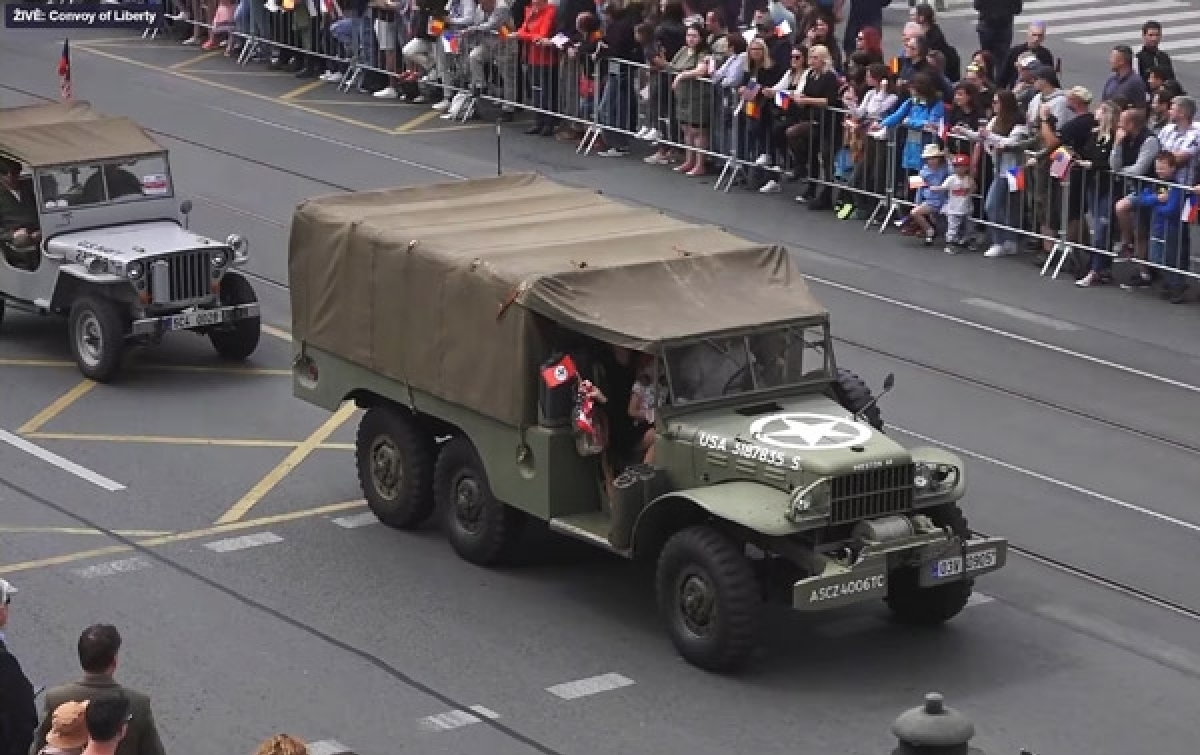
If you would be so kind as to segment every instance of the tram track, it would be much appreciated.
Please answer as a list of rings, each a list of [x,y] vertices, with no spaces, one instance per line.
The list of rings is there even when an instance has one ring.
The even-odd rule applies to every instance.
[[[834,336],[834,341],[962,383],[1032,405],[1095,423],[1103,427],[1200,457],[1200,446],[1164,436],[1024,392],[844,337]],[[1024,547],[1010,543],[1010,552],[1040,565],[1193,621],[1200,622],[1200,610]],[[269,163],[251,156],[168,132],[143,126],[148,133],[199,149],[342,192],[352,192],[358,189],[290,168]],[[440,168],[314,134],[304,130],[229,111],[221,111],[234,115],[391,160],[447,177],[461,180],[467,178]],[[197,193],[195,200],[209,206],[246,217],[285,231],[288,224]],[[64,507],[39,497],[0,476],[1,483],[62,514],[100,531],[106,531]],[[290,291],[287,283],[253,271],[243,271],[249,278],[283,292]],[[1138,507],[1126,506],[1173,524],[1200,532],[1200,526]],[[0,84],[0,89],[50,103],[57,100],[10,84]],[[1200,387],[1153,375],[1161,382],[1199,394]],[[155,557],[189,574],[189,569],[155,553]],[[819,284],[829,283],[839,288],[845,287],[807,274],[806,279]],[[251,598],[220,587],[242,601],[255,602]],[[1136,373],[1135,368],[1104,362],[1108,366]],[[113,532],[107,534],[127,545],[135,545]],[[526,742],[545,754],[554,751],[534,743]],[[1063,483],[1067,487],[1103,498],[1107,497]],[[935,439],[917,435],[925,440],[955,449]],[[296,620],[279,613],[280,618],[298,625]],[[204,575],[191,574],[201,581],[210,582]],[[916,435],[901,428],[895,428],[902,434]],[[503,730],[502,726],[489,722],[494,727]],[[1014,471],[1025,471],[1008,464]],[[304,625],[305,630],[318,631]]]

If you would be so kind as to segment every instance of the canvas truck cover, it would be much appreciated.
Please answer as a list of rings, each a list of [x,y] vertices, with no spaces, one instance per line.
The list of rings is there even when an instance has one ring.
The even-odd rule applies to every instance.
[[[567,187],[532,173],[435,185],[342,194],[307,200],[295,212],[289,240],[289,271],[294,337],[383,375],[510,424],[529,423],[536,415],[536,365],[546,356],[535,314],[605,342],[648,351],[665,341],[737,328],[826,316],[826,311],[812,296],[785,248],[752,242],[716,228],[673,219],[655,209],[627,205],[592,191]]]

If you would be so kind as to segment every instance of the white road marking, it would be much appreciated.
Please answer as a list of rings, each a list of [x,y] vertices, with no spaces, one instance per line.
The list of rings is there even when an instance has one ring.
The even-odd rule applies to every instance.
[[[1096,0],[1063,0],[1059,2],[1033,2],[1025,4],[1022,15],[1017,18],[1016,25],[1021,26],[1035,20],[1046,21],[1049,25],[1048,32],[1052,35],[1057,35],[1060,30],[1051,22],[1092,15],[1096,16],[1103,15],[1136,14],[1144,18],[1146,11],[1163,8],[1187,7],[1186,3],[1175,0],[1154,0],[1149,2],[1129,3],[1107,6],[1096,5]],[[978,14],[972,9],[965,9],[937,13],[938,18],[952,17],[969,18],[974,19]],[[1055,11],[1051,9],[1072,6],[1089,6],[1070,11]]]
[[[322,740],[308,743],[306,748],[308,755],[341,755],[354,752],[348,747],[335,740]]]
[[[1069,37],[1068,41],[1080,44],[1098,44],[1127,41],[1135,38],[1140,41],[1140,25],[1136,24],[1131,26],[1128,19],[1111,19],[1103,21],[1087,22],[1072,25],[1065,33],[1070,34],[1086,31],[1096,31],[1124,27],[1117,31],[1103,34],[1078,37]],[[1200,18],[1200,11],[1192,11],[1164,14],[1163,24],[1170,20],[1189,20]],[[1193,40],[1177,40],[1170,42],[1162,42],[1160,49],[1177,49],[1181,47],[1190,47],[1196,45]],[[1179,27],[1171,26],[1173,34]]]
[[[481,717],[460,709],[422,718],[418,723],[423,730],[430,731],[448,731],[481,722]],[[498,718],[498,715],[493,714],[488,718]]]
[[[1036,339],[921,306],[869,291],[815,276],[805,276],[809,281],[912,311],[1004,338],[1073,358],[1092,364],[1102,366],[1128,374],[1195,393],[1200,394],[1200,386],[1195,385],[1080,352]]]
[[[115,492],[127,489],[123,485],[32,443],[18,436],[0,429],[0,440],[16,448],[89,482],[110,492]]]
[[[469,710],[482,716],[485,718],[494,720],[500,718],[501,715],[481,705],[474,705],[469,707]]]
[[[379,520],[372,512],[368,511],[353,515],[340,517],[332,519],[333,523],[341,527],[349,529],[361,527],[379,523]]]
[[[986,299],[973,297],[961,300],[964,304],[1006,315],[1017,319],[1063,331],[1078,331],[1082,329],[1071,323],[1035,313],[1030,311]]]
[[[132,557],[71,570],[77,575],[88,579],[138,571],[148,568],[152,564],[140,557]]]
[[[270,532],[263,532],[254,534],[224,539],[203,544],[205,547],[215,552],[221,553],[234,551],[282,542],[283,538]]]
[[[601,675],[564,683],[546,688],[546,691],[565,700],[571,700],[604,692],[635,684],[633,680],[616,673],[609,673]]]
[[[1045,9],[1076,6],[1083,6],[1095,4],[1098,0],[1036,0],[1024,3],[1022,16],[1017,18],[1037,18],[1037,12]],[[936,13],[938,18],[956,17],[976,19],[977,13],[973,7],[972,0],[965,0],[961,2],[952,1],[947,4],[948,10]],[[949,9],[958,7],[962,9]]]
[[[1190,522],[1129,502],[1088,489],[1081,486],[980,453],[966,449],[896,425],[890,424],[892,429],[930,444],[939,446],[960,455],[973,458],[1100,501],[1194,532],[1200,533],[1200,525]]]
[[[983,593],[973,592],[969,598],[966,607],[968,608],[983,605],[994,602],[995,599],[990,596]]]

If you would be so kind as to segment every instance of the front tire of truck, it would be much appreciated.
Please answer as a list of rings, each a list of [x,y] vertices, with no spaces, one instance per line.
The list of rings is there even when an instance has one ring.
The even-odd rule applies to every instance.
[[[390,527],[405,530],[415,529],[428,519],[434,508],[433,480],[435,447],[432,441],[408,415],[387,407],[370,407],[359,424],[356,442],[357,469],[360,485],[370,509],[381,522]]]
[[[96,382],[103,383],[111,381],[119,372],[125,350],[125,325],[117,303],[104,297],[85,296],[76,301],[71,308],[69,316],[69,335],[72,354],[82,375]]]
[[[236,362],[243,361],[253,354],[259,344],[261,333],[261,317],[255,316],[234,321],[226,327],[209,331],[209,339],[218,355],[223,359]],[[221,280],[219,303],[224,306],[232,306],[252,304],[258,301],[252,286],[244,276],[236,272],[227,272]]]
[[[869,404],[873,398],[872,391],[862,378],[855,373],[839,367],[836,379],[832,386],[836,400],[843,408],[853,413],[857,413]],[[873,405],[863,415],[870,426],[880,432],[884,432],[884,423],[878,405]]]
[[[918,567],[906,566],[892,571],[889,576],[888,594],[885,600],[897,621],[911,626],[936,626],[944,623],[955,617],[966,607],[973,590],[974,579],[967,579],[934,587],[923,588],[919,586]],[[967,521],[960,508],[955,504],[947,504],[925,512],[937,526],[950,528],[960,538],[968,538],[970,533]]]
[[[469,562],[482,566],[493,566],[508,560],[520,541],[524,522],[520,513],[494,497],[483,464],[469,438],[458,436],[447,442],[439,454],[434,474],[435,499],[441,511],[446,537],[460,557]]]
[[[750,563],[737,543],[719,531],[707,525],[696,525],[674,534],[666,543],[659,558],[656,578],[659,608],[674,646],[687,661],[700,668],[716,672],[730,671],[744,665],[755,648],[761,620],[761,589]]]

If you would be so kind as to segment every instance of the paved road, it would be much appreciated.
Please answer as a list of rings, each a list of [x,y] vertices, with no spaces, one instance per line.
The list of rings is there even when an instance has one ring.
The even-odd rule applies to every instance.
[[[274,328],[248,371],[219,368],[206,342],[186,337],[139,358],[121,385],[88,387],[67,364],[61,326],[16,316],[6,320],[0,346],[0,428],[56,455],[39,457],[0,443],[6,487],[0,490],[0,574],[25,588],[8,637],[39,684],[71,676],[74,635],[90,620],[116,620],[128,636],[123,678],[153,691],[169,748],[206,754],[243,751],[280,728],[323,743],[324,751],[515,754],[884,752],[891,718],[934,687],[975,716],[987,751],[1010,754],[1026,744],[1044,753],[1191,753],[1200,643],[1192,620],[1024,558],[982,582],[976,603],[942,633],[907,633],[890,626],[874,605],[807,621],[780,612],[756,668],[738,679],[708,676],[679,661],[655,623],[645,574],[580,546],[534,532],[527,562],[509,571],[484,571],[461,563],[435,533],[393,533],[363,514],[349,452],[355,417],[338,426],[289,396],[286,292],[260,281],[266,319]],[[797,208],[778,197],[728,194],[635,161],[588,158],[511,130],[502,138],[504,170],[530,169],[790,245],[833,315],[840,360],[877,384],[889,370],[898,376],[884,413],[904,441],[947,443],[971,458],[971,524],[1097,574],[1200,610],[1195,569],[1198,422],[1196,310],[1114,290],[1077,290],[1066,281],[1041,280],[1028,262],[935,253]],[[193,224],[205,233],[247,233],[256,274],[284,281],[287,222],[295,202],[317,193],[494,174],[496,141],[489,127],[446,128],[419,107],[341,101],[327,87],[301,92],[291,77],[233,70],[225,61],[166,44],[75,39],[75,91],[104,110],[137,118],[170,147],[180,192],[197,200]],[[6,35],[0,53],[3,84],[53,97],[59,41],[43,34]],[[31,100],[0,88],[5,105]],[[67,460],[90,470],[91,478],[61,467]]]

